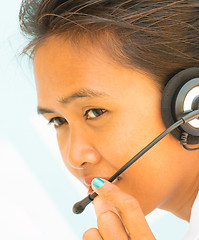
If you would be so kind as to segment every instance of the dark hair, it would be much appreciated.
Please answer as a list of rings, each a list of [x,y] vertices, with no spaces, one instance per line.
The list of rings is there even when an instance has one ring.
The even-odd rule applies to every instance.
[[[23,52],[33,57],[35,52],[36,47],[49,37],[55,35],[64,36],[77,46],[84,40],[89,41],[94,45],[102,47],[111,57],[115,61],[129,68],[138,68],[154,75],[163,85],[169,80],[171,76],[183,69],[196,66],[199,67],[199,0],[103,0],[23,0],[20,11],[19,17],[21,30],[27,35],[31,37],[30,43],[25,48]]]

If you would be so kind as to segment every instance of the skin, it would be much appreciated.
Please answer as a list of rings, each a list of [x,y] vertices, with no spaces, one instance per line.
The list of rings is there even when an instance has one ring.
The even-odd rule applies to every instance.
[[[59,117],[64,121],[62,125],[56,127],[58,143],[65,164],[71,173],[84,184],[84,177],[96,177],[109,178],[122,166],[165,129],[161,114],[160,104],[161,100],[161,93],[155,81],[155,77],[145,72],[129,69],[116,63],[101,49],[91,45],[82,43],[79,47],[75,47],[69,42],[60,37],[51,37],[37,47],[34,59],[34,68],[37,90],[39,108],[50,109],[49,113],[42,114],[49,122],[52,118]],[[119,188],[118,197],[124,193],[137,199],[144,216],[156,208],[167,210],[181,218],[189,221],[192,205],[199,190],[199,151],[190,152],[184,149],[173,136],[169,134],[121,175],[122,179],[117,184]],[[105,93],[110,96],[98,97],[86,97],[76,98],[66,103],[59,101],[81,88],[87,88]],[[104,109],[107,111],[96,116],[92,110],[84,116],[85,112],[90,109]]]

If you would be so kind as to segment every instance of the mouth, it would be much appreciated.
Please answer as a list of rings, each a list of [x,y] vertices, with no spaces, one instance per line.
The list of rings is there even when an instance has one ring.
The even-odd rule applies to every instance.
[[[91,184],[92,180],[96,177],[91,177],[93,178],[85,178],[84,181],[85,185],[89,188],[88,191],[88,195],[92,194],[94,192],[91,186]],[[112,183],[116,185],[118,185],[118,184],[121,180],[122,179],[119,175]],[[105,177],[104,177],[100,177],[106,180],[110,179]]]

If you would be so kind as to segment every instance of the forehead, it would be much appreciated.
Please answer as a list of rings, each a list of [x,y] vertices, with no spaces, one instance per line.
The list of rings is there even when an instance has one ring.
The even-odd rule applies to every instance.
[[[125,95],[125,91],[120,91],[126,89],[142,88],[143,85],[150,84],[148,76],[144,74],[124,67],[112,61],[112,59],[101,49],[89,46],[81,45],[79,48],[75,46],[70,42],[58,37],[51,37],[39,46],[36,50],[34,60],[34,70],[39,102],[46,104],[45,100],[56,99],[68,95],[80,88],[92,88],[99,91],[110,92],[111,90],[111,95]]]
[[[102,84],[106,77],[113,76],[117,71],[121,71],[118,66],[111,61],[103,52],[98,49],[82,46],[78,48],[73,46],[70,42],[65,41],[61,38],[51,37],[41,45],[37,48],[34,59],[34,69],[36,80],[37,86],[46,85],[53,85],[54,90],[61,90],[60,87],[64,84],[70,84],[70,87],[81,84],[97,84],[95,83]]]

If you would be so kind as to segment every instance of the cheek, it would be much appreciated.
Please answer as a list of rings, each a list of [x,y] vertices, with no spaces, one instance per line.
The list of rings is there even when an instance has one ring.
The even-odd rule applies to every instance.
[[[151,149],[136,162],[124,172],[125,181],[122,187],[126,192],[134,196],[139,202],[145,214],[147,214],[156,208],[160,206],[172,196],[183,182],[183,178],[185,166],[180,162],[179,155],[176,154],[177,144],[175,140],[172,136],[168,136]]]
[[[119,168],[128,161],[136,154],[141,150],[147,145],[162,132],[166,129],[161,118],[160,110],[156,110],[152,113],[146,111],[140,110],[140,113],[134,114],[133,111],[125,111],[116,118],[114,118],[114,122],[112,122],[107,126],[106,133],[104,133],[100,139],[101,145],[101,150],[104,154],[104,158],[110,161],[110,163],[117,169]]]

